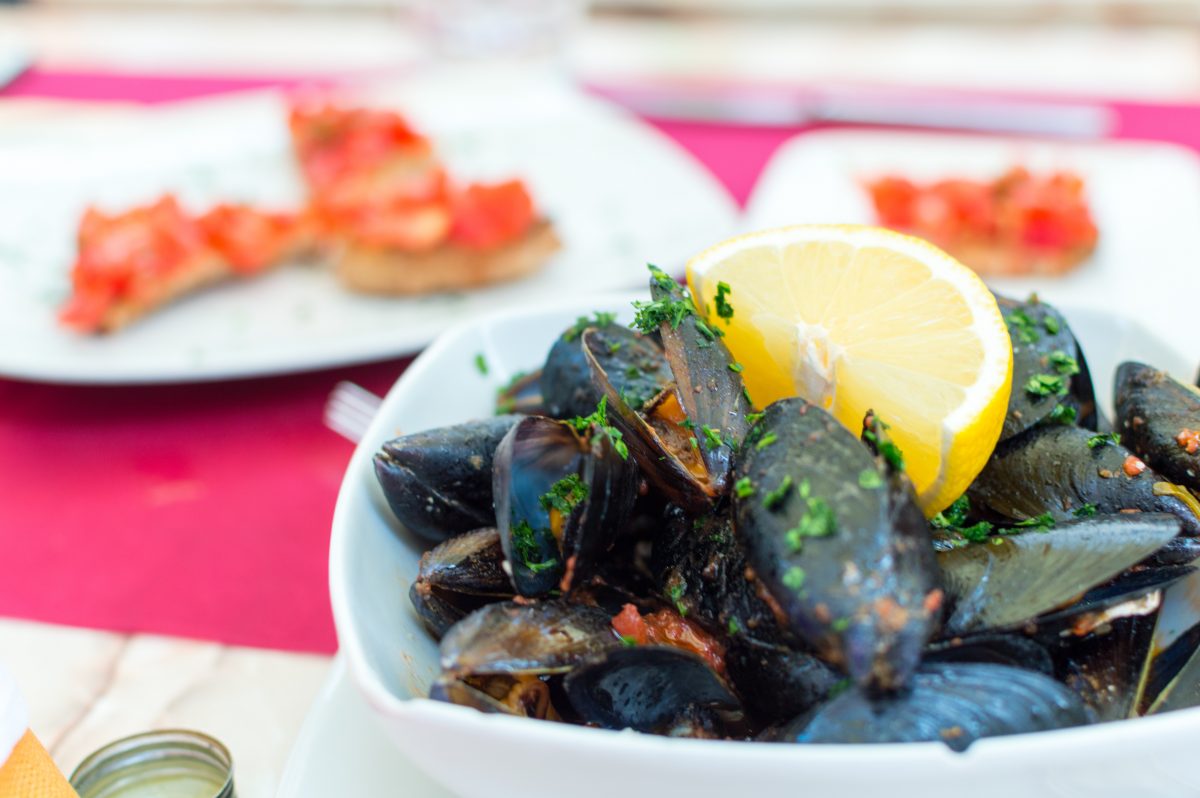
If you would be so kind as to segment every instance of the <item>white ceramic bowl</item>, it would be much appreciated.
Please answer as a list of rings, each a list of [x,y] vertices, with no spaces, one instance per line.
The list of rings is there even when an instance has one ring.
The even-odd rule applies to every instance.
[[[555,337],[578,316],[596,310],[628,311],[630,298],[599,298],[586,303],[502,313],[472,321],[443,335],[419,357],[395,385],[351,461],[339,495],[333,522],[330,562],[331,597],[340,644],[354,679],[379,717],[383,733],[434,778],[464,796],[584,797],[589,796],[719,796],[795,794],[807,797],[887,795],[891,798],[1069,796],[1092,798],[1200,795],[1200,772],[1192,751],[1200,737],[1200,709],[1076,729],[982,740],[960,755],[940,743],[860,746],[800,746],[671,739],[486,714],[424,698],[437,670],[437,648],[413,613],[407,595],[422,548],[391,516],[373,474],[372,455],[391,436],[491,415],[495,391],[517,371],[539,367]],[[1062,307],[1087,354],[1099,395],[1108,396],[1114,367],[1124,359],[1141,359],[1190,380],[1192,365],[1135,323],[1105,313]],[[477,354],[484,355],[490,374],[481,376],[474,363]]]

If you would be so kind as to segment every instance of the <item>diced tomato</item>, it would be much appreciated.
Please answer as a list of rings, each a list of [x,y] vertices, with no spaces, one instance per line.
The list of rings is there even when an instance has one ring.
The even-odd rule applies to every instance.
[[[526,233],[534,220],[534,208],[532,200],[523,182],[518,179],[495,184],[472,184],[453,196],[453,224],[452,237],[456,242],[473,249],[491,249],[518,239]]]
[[[425,137],[415,131],[401,115],[387,110],[360,108],[344,108],[331,104],[318,105],[296,105],[290,109],[289,124],[294,148],[306,178],[315,189],[322,191],[355,174],[371,171],[400,153],[422,156],[431,152],[431,145]]]
[[[724,675],[725,671],[724,655],[725,651],[723,644],[697,624],[683,617],[673,610],[665,609],[642,616],[634,604],[626,604],[618,615],[613,618],[612,625],[617,633],[639,645],[652,644],[672,646],[696,654],[707,661],[715,672]]]
[[[247,205],[220,204],[202,215],[198,221],[210,245],[236,270],[246,273],[258,271],[274,264],[299,242],[301,219],[296,214],[261,211]]]

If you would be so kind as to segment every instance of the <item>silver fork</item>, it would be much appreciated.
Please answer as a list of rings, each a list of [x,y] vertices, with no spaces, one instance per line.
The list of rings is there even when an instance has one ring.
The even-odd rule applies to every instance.
[[[334,387],[325,404],[323,415],[323,423],[330,429],[355,444],[361,440],[382,403],[382,399],[373,393],[355,383],[348,381],[339,381]]]

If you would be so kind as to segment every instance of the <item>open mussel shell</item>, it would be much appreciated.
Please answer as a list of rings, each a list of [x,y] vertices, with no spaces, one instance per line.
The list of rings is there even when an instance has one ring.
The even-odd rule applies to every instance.
[[[479,602],[476,598],[442,591],[415,581],[410,587],[408,594],[411,605],[427,631],[434,640],[440,640],[450,628],[477,607]]]
[[[710,481],[718,493],[723,492],[732,466],[736,448],[744,438],[749,428],[747,417],[753,411],[740,372],[730,352],[721,339],[719,323],[712,327],[695,313],[686,315],[676,324],[662,322],[659,331],[681,403],[697,439]],[[693,308],[692,300],[683,287],[660,271],[655,271],[650,282],[651,299],[658,302],[684,303]]]
[[[1196,655],[1200,647],[1200,572],[1194,571],[1163,590],[1161,606],[1156,616],[1148,655],[1145,659],[1136,709],[1138,714],[1149,714],[1200,705],[1200,658]]]
[[[607,550],[628,519],[637,495],[637,466],[617,451],[610,436],[595,427],[582,435],[567,423],[534,415],[519,421],[498,445],[495,457],[493,489],[497,527],[516,591],[525,596],[539,596],[557,588],[565,590]]]
[[[731,633],[760,640],[778,642],[783,634],[771,606],[760,594],[763,589],[749,568],[742,542],[734,532],[732,516],[726,504],[721,509],[694,519],[676,508],[668,512],[665,522],[654,540],[650,565],[659,593],[679,610],[717,634]]]
[[[594,411],[602,393],[592,380],[590,367],[583,351],[582,337],[585,330],[590,330],[594,336],[595,356],[611,379],[618,395],[625,395],[635,407],[656,395],[673,381],[661,346],[654,339],[612,322],[589,325],[586,319],[582,319],[556,340],[550,351],[539,380],[543,404],[548,416],[564,419],[588,415]]]
[[[1200,393],[1195,388],[1176,381],[1166,373],[1137,362],[1125,362],[1117,370],[1115,380],[1116,428],[1121,433],[1122,442],[1157,472],[1173,482],[1195,491],[1200,491],[1200,440],[1192,444],[1192,452],[1188,451],[1189,434],[1200,434]]]
[[[1035,530],[939,552],[937,559],[950,610],[944,625],[945,635],[957,635],[988,629],[1002,629],[1016,626],[1069,604],[1090,589],[1105,582],[1146,558],[1178,534],[1180,524],[1173,515],[1135,514],[1082,519],[1043,530]]]
[[[637,646],[617,648],[572,670],[564,679],[566,693],[575,711],[585,722],[611,729],[628,728],[643,732],[668,733],[696,709],[720,710],[734,712],[740,709],[740,702],[704,659],[689,652],[667,646]]]
[[[682,425],[687,420],[674,385],[667,387],[643,406],[628,403],[598,357],[603,349],[594,329],[583,333],[584,353],[592,370],[592,379],[600,391],[606,406],[607,420],[620,432],[632,459],[639,465],[648,481],[667,499],[692,512],[704,512],[718,495],[717,487],[710,478],[699,450],[699,443],[691,431]]]
[[[411,434],[386,441],[374,459],[374,468],[388,505],[397,518],[408,530],[429,541],[439,542],[451,536],[494,524],[492,493],[493,455],[499,443],[521,417],[514,415],[507,415]]]
[[[1186,492],[1166,481],[1150,468],[1132,475],[1125,470],[1132,452],[1112,441],[1089,446],[1094,435],[1079,427],[1047,426],[1031,430],[1017,438],[1001,443],[968,492],[972,508],[994,519],[1020,521],[1048,513],[1057,521],[1068,521],[1090,508],[1102,514],[1136,511],[1170,513],[1180,519],[1184,535],[1200,536],[1200,521]]]
[[[459,535],[442,542],[423,555],[418,566],[418,574],[409,591],[410,602],[434,639],[440,639],[447,629],[471,611],[487,601],[511,597],[513,593],[512,584],[503,567],[504,555],[496,528],[488,527]]]
[[[551,700],[550,685],[535,676],[513,676],[506,673],[463,679],[442,676],[431,685],[429,697],[434,700],[470,707],[489,714],[502,714],[546,720],[558,718]]]
[[[998,304],[1008,326],[1013,348],[1013,386],[1000,439],[1004,440],[1015,436],[1041,423],[1058,423],[1058,419],[1070,419],[1069,423],[1096,429],[1096,405],[1093,386],[1082,351],[1063,316],[1051,306],[1034,298],[1024,303],[997,296]],[[1049,393],[1039,390],[1027,390],[1026,386],[1045,377],[1060,379],[1063,390]]]
[[[1036,640],[1017,634],[982,634],[964,638],[955,637],[934,642],[927,647],[924,662],[959,663],[988,663],[1028,669],[1053,676],[1055,672],[1054,660],[1046,647]]]
[[[730,637],[725,655],[725,661],[729,677],[748,710],[761,725],[787,721],[814,707],[826,698],[843,677],[811,653],[756,640],[746,634],[737,634]]]
[[[795,397],[770,404],[748,438],[736,476],[742,489],[735,495],[736,528],[754,570],[790,624],[791,630],[830,663],[844,668],[858,684],[886,690],[902,685],[919,661],[922,649],[934,630],[940,598],[928,528],[920,511],[906,512],[893,506],[894,502],[915,502],[911,493],[895,495],[882,465],[861,442],[826,411]]]
[[[882,696],[871,696],[859,690],[849,690],[786,729],[782,737],[798,743],[895,743],[940,741],[960,752],[977,739],[1085,725],[1094,719],[1090,710],[1072,690],[1040,672],[1001,665],[981,663],[928,663],[914,674],[908,691]]]
[[[1102,629],[1082,637],[1070,636],[1061,638],[1055,654],[1057,678],[1075,690],[1092,709],[1099,721],[1119,720],[1135,716],[1142,684],[1143,668],[1149,654],[1154,624],[1154,614],[1145,616],[1137,615],[1113,619]]]
[[[507,602],[487,605],[475,611],[453,626],[440,641],[440,663],[443,671],[452,676],[499,674],[549,674],[566,672],[587,658],[599,655],[620,645],[607,613],[597,608],[558,600],[526,604]]]

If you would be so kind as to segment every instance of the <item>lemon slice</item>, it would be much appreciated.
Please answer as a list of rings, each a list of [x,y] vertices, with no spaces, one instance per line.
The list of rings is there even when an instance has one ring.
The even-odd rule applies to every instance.
[[[960,496],[985,465],[999,437],[1007,409],[1012,377],[1011,340],[994,297],[976,274],[928,242],[876,227],[812,225],[773,229],[732,238],[701,253],[687,264],[688,283],[708,322],[726,333],[725,342],[744,369],[743,376],[754,403],[760,408],[782,397],[798,395],[831,411],[845,426],[858,433],[866,410],[873,409],[891,428],[892,439],[901,449],[923,510],[931,516]]]

